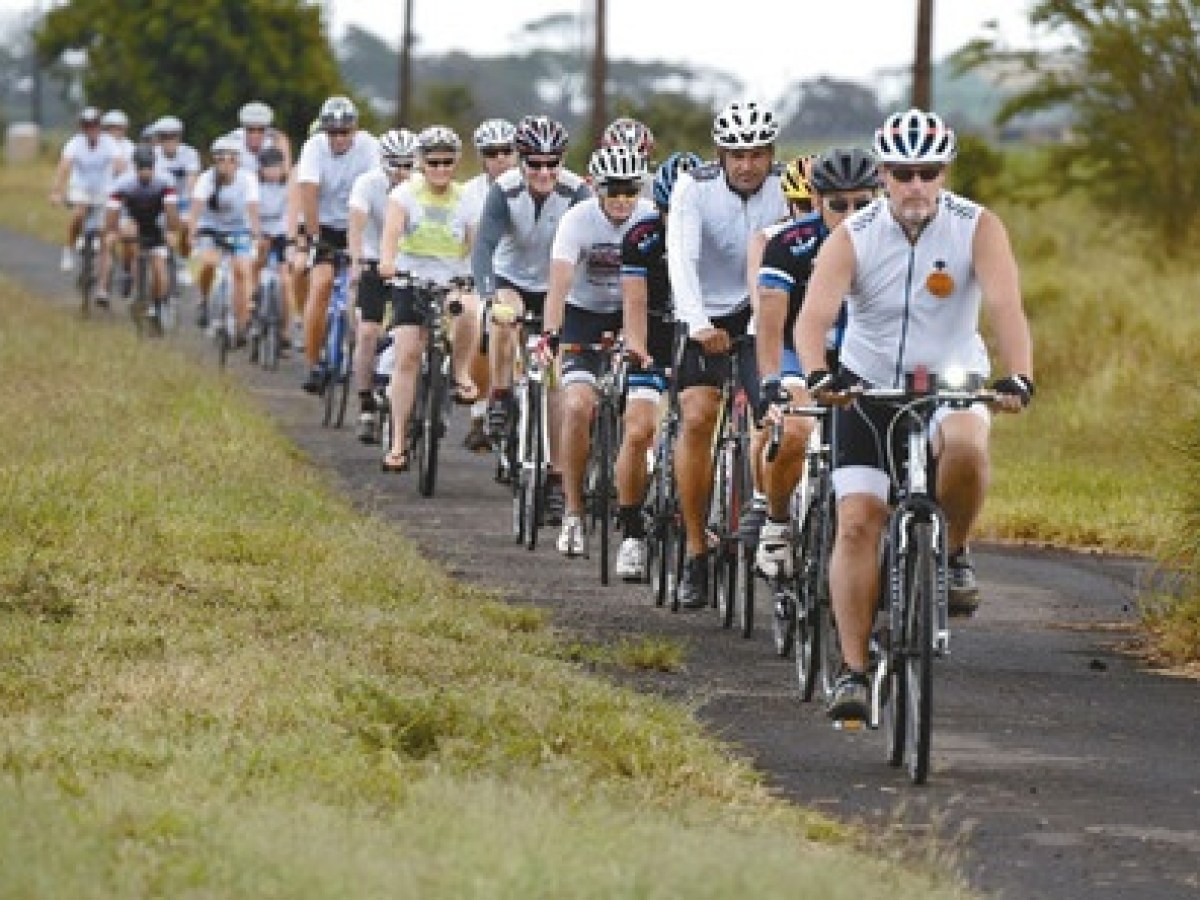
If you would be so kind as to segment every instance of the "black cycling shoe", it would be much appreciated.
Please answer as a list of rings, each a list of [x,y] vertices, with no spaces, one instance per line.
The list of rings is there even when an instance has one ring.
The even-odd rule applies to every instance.
[[[323,391],[325,383],[325,374],[324,369],[320,366],[314,366],[309,372],[301,386],[305,392],[313,394],[319,394]]]
[[[870,683],[865,673],[846,669],[834,686],[833,695],[827,708],[827,716],[837,722],[865,722],[869,720],[870,706]]]
[[[463,444],[465,448],[474,453],[486,453],[491,451],[492,446],[485,429],[485,421],[483,417],[473,417],[469,429],[464,438]]]
[[[708,553],[697,556],[691,556],[685,560],[682,577],[677,587],[677,593],[680,606],[686,609],[700,609],[709,605],[708,575],[709,571]]]

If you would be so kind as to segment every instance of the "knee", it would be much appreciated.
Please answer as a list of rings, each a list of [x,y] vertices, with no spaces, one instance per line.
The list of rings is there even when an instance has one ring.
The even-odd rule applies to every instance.
[[[714,399],[704,396],[681,397],[680,404],[681,418],[684,431],[694,434],[699,433],[710,434],[715,427],[717,415],[717,404]]]
[[[624,440],[629,447],[636,451],[644,451],[649,448],[652,442],[654,433],[654,420],[641,411],[630,408],[627,412],[623,422],[624,430]]]
[[[883,512],[864,505],[843,503],[839,505],[837,517],[837,541],[847,551],[853,553],[875,552],[879,546],[883,525]]]
[[[589,421],[595,406],[595,399],[593,391],[590,385],[583,385],[577,384],[569,386],[565,393],[564,414],[576,423]]]

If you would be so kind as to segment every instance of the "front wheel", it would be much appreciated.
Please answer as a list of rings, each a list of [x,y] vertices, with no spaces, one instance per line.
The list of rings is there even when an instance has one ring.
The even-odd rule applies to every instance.
[[[910,779],[915,784],[922,784],[927,780],[931,748],[933,634],[934,603],[937,580],[937,559],[933,544],[933,526],[927,522],[914,525],[906,588],[907,610],[905,652],[906,710],[905,752]]]
[[[430,348],[427,357],[428,367],[426,388],[423,393],[420,417],[423,421],[418,450],[418,486],[420,494],[425,497],[431,497],[434,493],[438,468],[439,443],[443,427],[443,409],[445,401],[445,384],[444,359],[441,349]]]

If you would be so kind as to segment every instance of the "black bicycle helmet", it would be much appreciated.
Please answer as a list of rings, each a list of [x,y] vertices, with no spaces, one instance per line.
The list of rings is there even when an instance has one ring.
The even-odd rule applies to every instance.
[[[833,148],[818,155],[813,162],[809,180],[811,188],[818,193],[842,191],[871,190],[878,188],[880,183],[876,159],[871,153],[857,148]]]
[[[134,169],[154,168],[156,160],[156,155],[153,146],[146,144],[140,144],[134,150],[132,156],[132,162]]]
[[[532,115],[522,118],[515,128],[514,145],[521,157],[533,154],[562,155],[567,148],[569,136],[566,128],[560,122],[543,115]]]
[[[260,167],[266,167],[280,165],[284,165],[285,157],[283,151],[277,147],[268,147],[259,152],[258,156],[258,160]]]

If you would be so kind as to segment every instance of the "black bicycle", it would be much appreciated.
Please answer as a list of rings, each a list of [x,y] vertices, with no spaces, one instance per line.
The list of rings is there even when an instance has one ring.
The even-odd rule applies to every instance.
[[[934,373],[919,371],[907,376],[904,388],[854,388],[847,395],[892,407],[885,442],[888,469],[896,499],[887,521],[885,561],[877,623],[872,636],[872,696],[870,726],[884,728],[889,763],[895,767],[905,763],[912,783],[923,784],[928,776],[932,730],[932,683],[933,659],[949,654],[948,577],[948,547],[946,519],[933,491],[928,442],[929,421],[938,406],[964,409],[975,403],[991,404],[998,398],[994,391],[981,389],[982,379],[972,375],[965,387],[959,378],[940,378]],[[897,459],[897,447],[904,457]]]
[[[679,354],[684,343],[682,326],[677,326],[671,369],[667,371],[668,387],[667,401],[660,418],[652,458],[652,467],[643,508],[647,524],[647,565],[655,606],[663,606],[670,598],[672,610],[677,611],[680,605],[676,589],[682,575],[686,545],[680,504],[676,489],[674,456],[681,425],[676,372],[678,368]]]
[[[532,551],[536,548],[538,531],[544,520],[544,495],[549,472],[549,431],[547,393],[553,386],[557,375],[556,366],[552,363],[545,365],[536,351],[541,318],[527,312],[523,320],[525,339],[515,367],[511,406],[508,417],[510,433],[502,439],[504,464],[509,467],[513,498],[512,521],[515,540]]]

